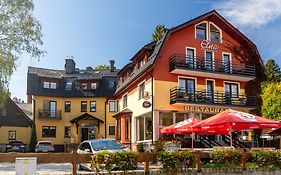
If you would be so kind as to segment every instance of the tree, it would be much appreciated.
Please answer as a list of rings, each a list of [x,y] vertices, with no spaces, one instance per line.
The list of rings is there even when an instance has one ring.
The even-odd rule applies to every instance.
[[[32,127],[32,132],[29,146],[29,150],[32,152],[36,151],[35,150],[36,145],[37,143],[36,128],[35,124],[33,122]]]
[[[281,82],[274,83],[272,82],[270,83],[266,83],[266,84],[262,86],[262,95],[261,95],[263,103],[262,106],[261,113],[262,111],[262,116],[267,118],[277,120],[281,120]]]
[[[101,65],[99,65],[94,68],[97,70],[105,70],[110,68],[110,66],[105,64]]]
[[[21,104],[19,103],[24,103],[24,100],[21,99],[16,97],[13,97],[13,101],[16,103]]]
[[[270,59],[268,60],[267,61],[265,65],[265,68],[268,76],[268,80],[272,82],[280,82],[281,80],[281,73],[279,65],[274,61],[276,60]]]
[[[154,30],[154,33],[152,35],[152,41],[156,41],[160,40],[163,35],[164,35],[165,31],[165,25],[159,24],[159,26],[158,24]]]
[[[40,58],[45,52],[37,47],[43,44],[42,40],[41,25],[32,14],[34,7],[32,0],[1,0],[0,5],[0,105],[3,104],[4,100],[3,96],[7,93],[9,81],[12,74],[16,67],[16,62],[20,56],[24,53],[30,54],[29,55],[34,58]]]

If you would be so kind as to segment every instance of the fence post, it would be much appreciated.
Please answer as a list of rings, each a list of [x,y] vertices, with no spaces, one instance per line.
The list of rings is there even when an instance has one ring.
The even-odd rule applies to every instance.
[[[195,167],[197,172],[202,172],[201,167],[201,158],[200,151],[197,151],[195,157],[195,162],[196,160],[195,165]]]
[[[147,160],[145,160],[144,165],[144,172],[145,174],[149,174],[149,161]]]
[[[241,165],[242,171],[245,171],[246,169],[246,160],[247,154],[245,153],[244,152],[242,156]]]
[[[72,165],[72,175],[77,175],[77,155],[78,157],[77,152],[73,151],[72,154],[72,163],[71,161]]]

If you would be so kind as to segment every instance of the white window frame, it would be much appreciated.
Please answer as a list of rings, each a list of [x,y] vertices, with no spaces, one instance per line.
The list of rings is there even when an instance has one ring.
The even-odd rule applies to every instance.
[[[143,95],[141,98],[140,95],[140,88],[143,83],[144,89],[143,90],[143,94],[144,96],[145,89],[145,84],[146,86],[145,81],[142,81],[142,82],[138,84],[138,97],[139,101],[141,99],[143,99]]]
[[[227,81],[223,81],[224,88],[223,86],[224,90],[224,93],[226,93],[225,90],[225,83],[239,84],[238,85],[238,98],[241,94],[240,93],[240,82]]]
[[[197,62],[197,53],[195,52],[197,52],[195,47],[186,46],[185,53],[186,51],[186,59],[187,57],[187,49],[191,49],[194,50],[194,65],[196,68]]]
[[[128,93],[127,93],[123,95],[122,98],[122,107],[123,109],[128,107]],[[124,98],[126,95],[127,101],[126,102],[126,106],[124,106]]]
[[[203,21],[195,25],[194,29],[195,39],[197,39],[197,35],[196,30],[197,25],[199,25],[203,23],[206,23],[206,40],[210,39],[209,38],[209,28],[208,21]],[[198,38],[198,40],[199,40],[199,39]]]
[[[87,90],[88,89],[88,84],[87,83],[81,83],[81,88],[82,88],[82,90]],[[84,87],[86,87],[85,89]],[[85,86],[86,85],[86,86]]]
[[[97,89],[97,83],[96,82],[92,82],[91,85],[91,89]]]
[[[207,52],[212,53],[212,59],[213,61],[212,66],[213,70],[211,71],[215,71],[215,56],[214,52],[208,51],[204,51],[204,55],[205,67],[206,65],[206,54]]]
[[[117,101],[115,100],[109,100],[108,103],[108,112],[116,112],[117,110]],[[115,110],[111,111],[111,106],[112,105],[110,105],[113,101],[114,105],[114,108],[113,109]]]
[[[54,82],[50,82],[50,89],[56,89],[57,85],[58,84]]]
[[[222,52],[222,62],[224,66],[224,55],[229,55],[230,61],[230,71],[232,74],[232,54],[227,52]]]
[[[178,76],[178,88],[179,86],[179,81],[180,77],[182,79],[194,79],[195,81],[195,93],[197,89],[197,78],[196,77],[182,76]]]
[[[116,135],[116,126],[114,125],[108,125],[108,134],[110,136]],[[109,130],[110,127],[114,127],[115,131],[114,129],[114,134],[110,134],[110,128]]]
[[[209,36],[209,41],[213,42],[215,41],[211,41],[211,25],[212,25],[217,29],[219,30],[220,34],[220,42],[217,43],[222,43],[222,31],[215,23],[211,22],[210,21],[208,25],[209,29],[208,32],[210,33]]]
[[[50,82],[44,81],[43,84],[43,88],[48,89],[49,89],[50,85]]]

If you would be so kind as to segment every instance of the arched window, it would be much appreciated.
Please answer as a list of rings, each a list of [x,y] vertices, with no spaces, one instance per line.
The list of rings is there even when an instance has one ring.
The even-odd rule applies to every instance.
[[[207,23],[200,23],[202,24],[198,24],[196,27],[196,39],[205,40],[207,39]]]
[[[221,42],[221,35],[220,30],[216,27],[214,25],[210,24],[210,40],[214,42]]]

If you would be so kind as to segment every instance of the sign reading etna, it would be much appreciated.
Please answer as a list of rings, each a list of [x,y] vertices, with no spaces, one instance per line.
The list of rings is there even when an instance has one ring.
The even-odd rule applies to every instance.
[[[218,50],[218,46],[214,44],[211,44],[209,40],[203,40],[203,42],[202,40],[200,45],[202,49],[202,50],[214,52]]]

